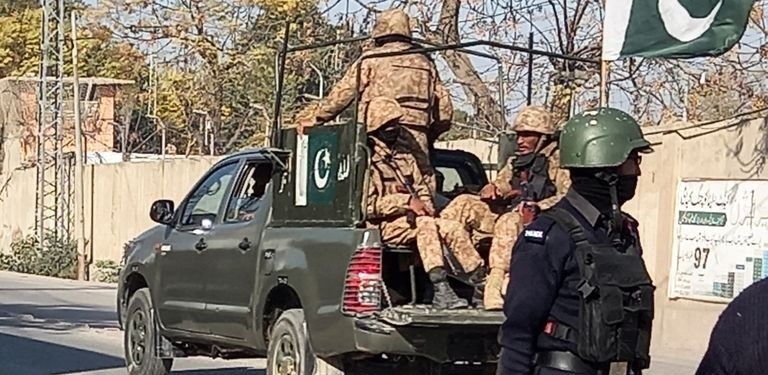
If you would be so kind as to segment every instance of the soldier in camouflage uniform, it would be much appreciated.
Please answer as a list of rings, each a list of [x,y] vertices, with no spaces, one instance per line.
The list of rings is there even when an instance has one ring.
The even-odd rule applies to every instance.
[[[398,121],[404,116],[404,112],[397,102],[390,98],[381,97],[372,99],[369,106],[368,125],[369,142],[372,152],[367,201],[367,218],[369,227],[379,227],[383,242],[396,246],[404,246],[415,240],[422,262],[434,287],[433,307],[452,309],[468,307],[467,301],[459,298],[448,284],[442,245],[443,241],[450,250],[450,257],[455,259],[462,272],[469,269],[476,286],[476,293],[482,293],[485,270],[482,258],[476,252],[467,231],[457,222],[434,217],[435,211],[431,194],[423,181],[423,177],[412,155],[398,147],[397,141],[401,131]]]
[[[482,189],[479,197],[468,195],[459,196],[442,211],[440,216],[447,219],[459,221],[474,232],[476,238],[493,236],[489,257],[490,274],[487,281],[484,296],[484,307],[488,310],[500,310],[503,304],[502,289],[506,275],[509,269],[512,248],[525,223],[529,222],[533,217],[525,217],[552,206],[563,197],[570,186],[568,170],[560,169],[559,154],[553,135],[556,129],[551,114],[542,107],[530,106],[521,111],[515,121],[513,128],[517,135],[518,149],[492,183]]]
[[[429,55],[420,53],[395,56],[367,58],[356,61],[346,72],[343,77],[323,100],[315,106],[308,107],[297,116],[299,133],[306,127],[330,121],[337,116],[354,101],[355,95],[360,94],[359,122],[366,123],[364,116],[372,98],[382,96],[391,98],[398,101],[404,112],[399,124],[408,132],[403,132],[399,142],[401,146],[411,150],[431,192],[435,193],[435,183],[434,170],[429,160],[429,148],[440,135],[449,130],[452,121],[453,109],[450,96],[446,88],[441,84],[435,64]],[[401,9],[391,9],[380,14],[371,34],[375,46],[363,52],[363,56],[387,52],[398,52],[421,47],[412,42],[409,16]],[[360,69],[360,80],[359,93],[356,87],[356,77]]]

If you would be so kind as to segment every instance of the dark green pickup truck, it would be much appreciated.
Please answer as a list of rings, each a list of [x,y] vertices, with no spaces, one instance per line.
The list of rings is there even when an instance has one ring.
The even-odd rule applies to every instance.
[[[296,375],[362,373],[406,373],[443,374],[461,372],[489,374],[495,371],[498,352],[497,332],[504,315],[480,310],[438,311],[429,308],[430,293],[423,269],[413,266],[419,254],[408,248],[383,247],[378,230],[364,227],[364,204],[369,152],[358,127],[346,124],[311,128],[304,137],[297,137],[294,128],[281,131],[283,149],[253,149],[226,157],[209,170],[178,205],[166,200],[155,201],[149,214],[158,225],[135,238],[126,248],[117,297],[117,309],[124,336],[126,362],[130,374],[167,374],[175,357],[204,356],[231,358],[268,358],[267,375]],[[464,191],[476,191],[488,182],[478,157],[463,151],[434,150],[435,166],[444,176],[443,195],[449,199]],[[469,298],[473,289],[457,280],[450,280],[459,293]]]

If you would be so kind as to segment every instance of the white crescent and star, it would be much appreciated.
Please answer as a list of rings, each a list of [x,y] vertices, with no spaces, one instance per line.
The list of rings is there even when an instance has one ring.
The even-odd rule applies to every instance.
[[[670,37],[684,43],[692,41],[704,35],[711,27],[723,4],[723,0],[719,0],[707,16],[701,18],[692,16],[679,0],[655,0],[662,24],[665,30]],[[649,2],[654,0],[607,0],[604,18],[603,60],[614,60],[620,57],[629,24],[634,2],[639,1]]]
[[[682,42],[690,42],[702,36],[711,26],[724,1],[719,0],[716,5],[708,15],[702,18],[693,17],[683,5],[677,0],[658,0],[658,10],[667,33],[674,38]]]
[[[314,160],[314,166],[313,170],[315,186],[319,189],[323,189],[327,187],[329,181],[330,173],[330,164],[331,166],[330,153],[328,148],[323,148],[316,153]],[[321,161],[324,163],[323,168],[319,168],[321,167],[320,163]]]

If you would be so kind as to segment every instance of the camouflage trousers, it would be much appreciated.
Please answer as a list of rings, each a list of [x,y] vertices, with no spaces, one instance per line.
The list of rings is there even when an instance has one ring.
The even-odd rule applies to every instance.
[[[478,196],[463,194],[454,199],[440,212],[440,217],[461,223],[466,228],[471,230],[475,244],[484,238],[493,237],[489,254],[489,267],[501,269],[508,273],[511,258],[512,248],[523,227],[523,220],[521,215],[515,211],[499,215],[495,214]]]
[[[475,245],[484,239],[492,237],[494,233],[494,226],[497,219],[498,215],[492,212],[486,203],[477,196],[469,194],[463,194],[453,199],[440,213],[441,218],[458,222],[471,232],[473,241]]]
[[[509,271],[513,247],[519,235],[523,229],[523,217],[518,211],[513,211],[504,214],[499,217],[494,227],[494,236],[491,246],[489,256],[489,264],[490,268],[497,268],[502,269],[506,273]]]
[[[429,157],[429,143],[427,134],[423,127],[411,126],[406,125],[401,127],[407,130],[398,141],[400,146],[410,151],[416,160],[419,169],[430,192],[433,196],[436,192],[436,182],[435,171]]]
[[[424,268],[427,272],[436,267],[446,267],[441,244],[445,244],[460,267],[466,272],[473,271],[483,264],[483,260],[476,252],[467,231],[463,229],[461,224],[453,221],[425,216],[416,217],[415,229],[408,223],[406,217],[401,217],[391,222],[385,222],[380,224],[382,239],[385,243],[396,246],[405,246],[415,240]]]

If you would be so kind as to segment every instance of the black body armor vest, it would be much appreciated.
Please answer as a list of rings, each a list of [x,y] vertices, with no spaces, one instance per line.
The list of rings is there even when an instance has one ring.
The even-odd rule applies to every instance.
[[[639,251],[637,239],[630,241],[626,249],[618,248],[611,244],[594,244],[589,242],[579,221],[567,211],[560,208],[553,208],[542,213],[553,220],[569,233],[576,246],[574,254],[580,273],[579,293],[580,297],[579,324],[575,330],[563,327],[552,332],[545,333],[575,344],[578,356],[583,360],[595,363],[618,362],[629,362],[634,369],[647,369],[650,363],[649,351],[654,310],[654,286]]]
[[[527,169],[528,173],[527,179],[522,184],[522,194],[513,205],[515,205],[521,201],[532,201],[536,202],[554,196],[557,191],[555,184],[550,178],[548,171],[549,161],[547,156],[539,153],[518,157],[514,162],[513,169],[513,173],[518,179],[522,170]]]

